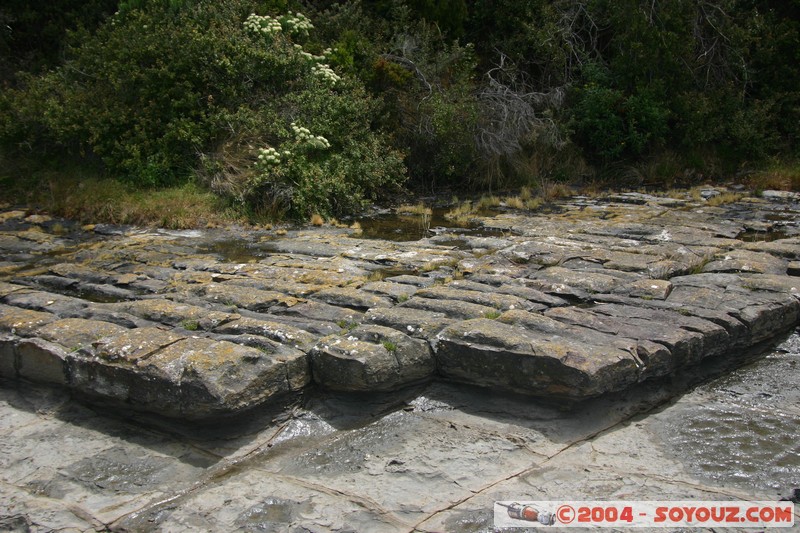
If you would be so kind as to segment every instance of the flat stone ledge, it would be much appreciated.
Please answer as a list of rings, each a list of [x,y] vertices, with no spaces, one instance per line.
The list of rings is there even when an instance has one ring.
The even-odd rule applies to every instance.
[[[48,255],[58,238],[41,230],[15,226],[1,233],[9,244],[0,274],[0,377],[63,385],[106,401],[176,417],[198,419],[241,411],[302,389],[312,382],[334,391],[387,391],[425,380],[441,379],[553,398],[582,399],[624,389],[645,380],[666,375],[710,357],[724,357],[762,345],[800,323],[800,239],[786,212],[792,206],[761,201],[751,214],[745,202],[734,207],[697,205],[687,198],[680,201],[611,202],[607,199],[566,201],[560,214],[502,213],[483,225],[504,230],[503,238],[458,236],[467,246],[454,247],[448,235],[406,243],[363,239],[343,229],[320,228],[309,231],[236,233],[257,255],[229,260],[198,245],[204,231],[171,234],[120,228],[113,240],[96,240],[70,249],[65,241],[57,258]],[[787,221],[767,242],[748,241],[748,230],[767,231],[776,212]],[[229,241],[235,229],[215,233],[211,244]]]
[[[188,337],[155,328],[124,329],[114,325],[100,323],[94,331],[108,335],[94,342],[80,335],[81,347],[70,350],[59,344],[36,337],[23,338],[10,334],[0,334],[0,376],[65,386],[87,395],[117,402],[131,408],[156,412],[163,415],[191,419],[200,419],[241,411],[304,388],[311,381],[306,353],[280,344],[273,352],[209,338]],[[40,329],[42,336],[73,342],[76,333],[64,329],[74,329],[77,318],[48,323]],[[92,320],[76,323],[83,327]]]

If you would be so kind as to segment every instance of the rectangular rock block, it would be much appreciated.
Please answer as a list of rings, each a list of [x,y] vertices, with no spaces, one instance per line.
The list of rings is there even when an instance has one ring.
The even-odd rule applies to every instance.
[[[395,307],[393,308],[381,308],[369,310],[364,317],[365,323],[367,323],[389,327],[395,329],[413,337],[421,338],[426,340],[432,338],[445,327],[454,322],[443,313],[427,311],[406,307]]]
[[[61,346],[39,339],[26,339],[19,342],[16,349],[18,357],[18,368],[19,376],[36,382],[68,385],[67,370],[67,353]]]
[[[12,334],[26,337],[34,335],[37,330],[44,325],[45,325],[58,319],[53,314],[10,306],[0,304],[0,331],[8,332]]]
[[[395,329],[374,325],[362,325],[345,335],[333,335],[322,338],[319,342],[309,353],[314,380],[326,388],[347,391],[375,391],[392,390],[407,384],[431,378],[435,370],[435,362],[427,342],[408,336]]]
[[[302,379],[303,368],[294,359],[306,360],[303,352],[295,351],[291,354],[268,354],[256,349],[227,342],[198,338],[189,338],[170,345],[149,358],[139,366],[140,373],[152,380],[150,386],[131,395],[131,403],[158,401],[160,390],[177,389],[177,393],[165,398],[167,409],[180,411],[181,416],[192,419],[206,418],[249,408],[291,391],[309,378]],[[156,405],[151,404],[147,407],[152,410]],[[290,368],[293,376],[287,375]],[[138,396],[145,393],[145,397]]]
[[[439,372],[447,379],[546,397],[566,397],[576,399],[591,397],[610,391],[621,390],[638,381],[639,373],[638,363],[632,355],[612,346],[594,346],[564,338],[557,338],[492,320],[476,319],[457,323],[446,328],[438,335],[435,350]]]
[[[113,335],[118,335],[128,330],[115,324],[101,321],[76,318],[67,318],[47,324],[38,330],[37,335],[42,339],[59,344],[69,350],[86,349],[90,348],[93,342],[101,338]]]

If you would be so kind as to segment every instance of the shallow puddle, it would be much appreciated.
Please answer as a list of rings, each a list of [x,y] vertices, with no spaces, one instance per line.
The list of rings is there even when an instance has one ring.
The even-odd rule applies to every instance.
[[[462,233],[481,237],[502,236],[502,232],[488,228],[484,228],[480,223],[474,221],[460,222],[449,219],[444,216],[451,210],[447,208],[433,208],[431,215],[415,215],[391,213],[360,218],[358,222],[362,229],[361,237],[369,239],[379,239],[398,242],[419,240],[446,232]],[[500,212],[493,210],[481,210],[476,213],[475,218],[496,216]]]
[[[209,254],[217,256],[220,261],[232,263],[252,263],[266,257],[267,253],[256,243],[250,240],[239,238],[211,242],[197,248],[197,252],[201,254]]]
[[[755,230],[746,230],[737,235],[737,239],[747,242],[771,242],[777,240],[788,238],[788,233],[782,231],[776,230],[759,231]]]

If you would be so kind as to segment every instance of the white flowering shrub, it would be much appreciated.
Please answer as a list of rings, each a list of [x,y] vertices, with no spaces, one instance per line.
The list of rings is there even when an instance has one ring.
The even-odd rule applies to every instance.
[[[256,204],[261,201],[271,210],[280,209],[294,218],[305,219],[314,212],[327,216],[340,216],[358,211],[371,201],[396,191],[405,178],[403,155],[387,145],[382,137],[370,129],[370,120],[380,108],[380,103],[352,80],[344,78],[336,91],[332,91],[323,83],[309,83],[304,89],[290,92],[282,102],[286,109],[291,109],[296,118],[270,140],[271,147],[258,149],[253,175],[249,183],[249,203]]]
[[[245,6],[241,0],[216,0],[212,2],[185,2],[174,8],[165,1],[139,0],[136,8],[122,11],[71,51],[69,67],[26,80],[27,87],[0,91],[0,141],[6,146],[56,147],[80,157],[85,153],[102,161],[107,172],[138,186],[167,186],[200,177],[214,192],[246,205],[254,214],[276,217],[282,214],[304,220],[314,211],[329,217],[351,214],[379,195],[391,194],[404,179],[403,155],[391,149],[390,138],[372,128],[381,112],[381,103],[355,77],[337,77],[326,64],[329,51],[317,40],[305,50],[299,42],[314,26],[300,13],[268,16],[246,14],[265,5],[254,0]]]
[[[294,152],[286,149],[280,151],[273,147],[263,147],[258,149],[258,154],[254,166],[258,175],[257,181],[261,182],[268,181],[273,173],[275,172],[282,163],[288,163],[293,158]],[[302,150],[305,149],[326,150],[330,148],[331,144],[325,137],[318,135],[313,135],[309,129],[298,125],[292,121],[290,127],[294,135],[294,148]],[[297,161],[300,165],[307,164],[301,156]]]
[[[310,30],[313,29],[313,25],[307,17],[299,12],[294,13],[289,12],[288,14],[283,16],[279,19],[282,25],[287,32],[294,35],[298,35],[307,36]]]
[[[259,35],[275,35],[284,31],[287,35],[307,37],[309,32],[314,27],[306,16],[299,12],[293,14],[291,12],[278,18],[267,15],[261,16],[254,13],[250,14],[244,23],[245,29],[254,34]]]
[[[295,136],[296,141],[301,145],[304,145],[312,148],[321,149],[326,149],[330,148],[330,143],[324,136],[316,136],[311,133],[309,129],[295,125],[297,124],[293,122],[291,124],[291,128]]]
[[[341,79],[341,77],[337,75],[329,65],[325,64],[317,64],[312,67],[312,73],[318,78],[331,85],[337,84]]]
[[[270,147],[265,148],[260,148],[255,165],[261,169],[280,164],[283,158],[289,159],[288,158],[291,154],[289,151],[279,152],[274,148]]]
[[[249,15],[244,24],[245,29],[250,32],[257,35],[274,35],[281,32],[283,29],[281,22],[273,17],[267,16],[261,16],[254,14]]]

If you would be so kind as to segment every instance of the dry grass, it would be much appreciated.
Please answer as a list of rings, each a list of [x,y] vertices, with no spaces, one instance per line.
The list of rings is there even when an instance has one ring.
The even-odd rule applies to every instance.
[[[499,206],[501,202],[500,198],[493,195],[485,196],[480,198],[476,205],[476,209],[480,210],[483,209],[488,209]]]
[[[540,187],[540,194],[542,199],[547,202],[567,197],[572,195],[572,190],[566,184],[559,182],[547,180],[542,180]]]
[[[415,205],[402,205],[394,209],[397,215],[415,215],[428,216],[432,215],[432,209],[429,207],[424,205],[424,203],[420,203]]]
[[[538,208],[542,205],[543,201],[541,197],[534,197],[525,201],[525,208],[529,210],[534,210]]]
[[[325,224],[325,219],[320,215],[316,213],[314,213],[310,218],[309,222],[311,225],[319,227]]]
[[[703,200],[703,198],[701,194],[702,188],[700,187],[692,187],[688,192],[689,197],[693,200],[699,202]]]
[[[761,171],[756,172],[750,175],[745,182],[746,186],[755,191],[771,190],[800,191],[800,161],[792,162],[776,162],[766,169]]]
[[[457,205],[443,216],[448,220],[450,220],[458,224],[466,224],[477,217],[476,215],[477,209],[472,203],[469,200]]]
[[[742,199],[745,195],[738,193],[730,192],[726,192],[710,198],[706,201],[707,205],[714,206],[718,206],[727,204],[734,203]]]
[[[505,206],[509,208],[521,210],[525,208],[525,202],[520,195],[515,197],[508,197],[504,198],[503,202]]]

